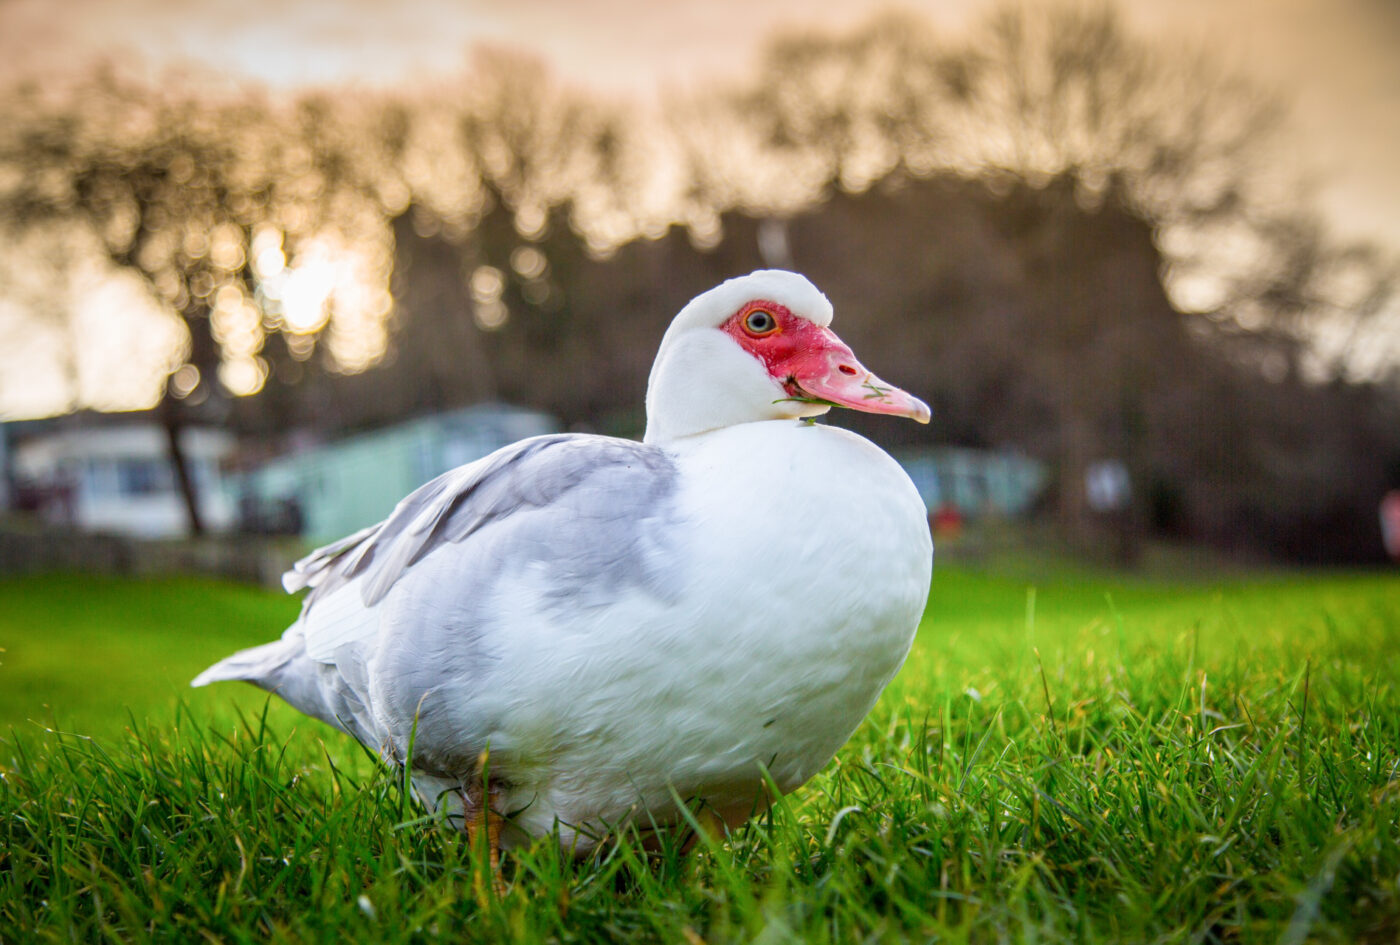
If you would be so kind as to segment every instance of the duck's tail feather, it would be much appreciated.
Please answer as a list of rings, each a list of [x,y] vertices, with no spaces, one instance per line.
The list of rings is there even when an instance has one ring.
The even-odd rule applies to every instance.
[[[299,653],[301,648],[295,640],[280,639],[269,643],[237,652],[214,664],[195,677],[190,684],[194,688],[222,681],[247,681],[267,688],[266,683],[276,672]]]

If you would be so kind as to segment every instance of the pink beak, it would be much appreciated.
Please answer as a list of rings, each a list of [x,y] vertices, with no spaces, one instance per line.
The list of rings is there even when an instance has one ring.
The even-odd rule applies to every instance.
[[[808,346],[784,360],[782,367],[789,379],[783,384],[794,397],[804,397],[863,412],[906,417],[927,425],[931,418],[931,409],[923,401],[900,389],[883,381],[861,365],[850,348],[829,329],[823,328],[821,343]]]

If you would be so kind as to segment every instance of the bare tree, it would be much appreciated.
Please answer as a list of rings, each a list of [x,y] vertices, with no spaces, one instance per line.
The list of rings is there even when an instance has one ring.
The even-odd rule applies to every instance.
[[[0,134],[0,162],[7,185],[0,195],[0,214],[11,228],[58,225],[84,228],[97,235],[110,263],[143,276],[153,295],[181,318],[188,332],[187,359],[169,377],[157,411],[168,434],[171,459],[194,533],[203,531],[195,483],[179,439],[188,408],[213,396],[254,394],[272,369],[265,344],[270,334],[283,336],[286,357],[305,361],[324,337],[332,365],[353,371],[368,366],[383,349],[383,324],[390,308],[387,285],[392,239],[383,210],[383,196],[352,156],[361,143],[342,129],[326,103],[310,100],[279,108],[251,95],[215,100],[191,92],[133,84],[105,72],[68,86],[23,87],[8,93],[4,105],[8,120]]]
[[[1162,332],[1175,333],[1175,312],[1118,305],[1128,296],[1089,279],[1123,279],[1082,254],[1113,252],[1109,244],[1095,246],[1087,218],[1106,211],[1140,220],[1162,254],[1165,283],[1177,307],[1196,314],[1196,333],[1228,337],[1235,358],[1258,371],[1296,373],[1306,360],[1318,375],[1336,371],[1387,312],[1396,270],[1378,254],[1332,242],[1297,195],[1297,176],[1279,173],[1285,110],[1274,97],[1190,50],[1166,48],[1132,37],[1109,7],[1011,6],[996,11],[964,38],[942,42],[917,19],[885,18],[843,35],[799,34],[772,44],[753,90],[732,96],[736,122],[771,160],[795,165],[803,154],[822,174],[805,185],[809,201],[929,177],[975,179],[1003,198],[1008,235],[1022,243],[1018,256],[1026,283],[1034,285],[1018,337],[1002,343],[1027,348],[1019,370],[1039,380],[1054,442],[1046,453],[1060,472],[1060,518],[1076,532],[1088,521],[1080,485],[1094,458],[1117,455],[1133,465],[1144,454],[1133,433],[1163,365]],[[1174,323],[1159,329],[1133,320],[1148,310]]]

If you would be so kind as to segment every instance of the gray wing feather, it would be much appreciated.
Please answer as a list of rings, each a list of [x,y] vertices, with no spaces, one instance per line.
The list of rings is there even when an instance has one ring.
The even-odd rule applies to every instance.
[[[419,736],[414,761],[422,770],[467,771],[481,750],[470,734],[490,730],[490,720],[465,727],[461,717],[426,697],[448,683],[475,680],[495,661],[501,625],[490,603],[501,577],[543,566],[549,579],[539,588],[538,613],[578,614],[614,603],[625,588],[636,588],[670,602],[681,577],[676,541],[678,471],[667,452],[632,441],[593,436],[557,435],[527,439],[437,478],[405,498],[386,520],[311,553],[283,577],[288,590],[310,589],[300,615],[279,641],[231,656],[202,673],[193,684],[241,678],[276,693],[301,710],[345,730],[387,757],[401,758],[416,725]],[[455,553],[416,569],[416,563],[453,546]],[[371,663],[382,692],[371,685]]]
[[[367,548],[369,544],[366,540],[376,533],[382,526],[382,522],[367,527],[333,543],[322,547],[296,562],[291,570],[284,573],[282,580],[284,588],[290,593],[316,586],[332,569],[337,560],[358,547]],[[353,567],[353,563],[347,560],[345,567]]]
[[[386,520],[309,554],[283,577],[288,590],[311,588],[302,610],[308,650],[319,654],[373,629],[369,622],[353,629],[340,620],[324,621],[312,610],[323,600],[336,611],[353,599],[370,609],[418,562],[435,551],[507,522],[515,526],[498,536],[508,544],[491,550],[507,555],[511,536],[538,543],[553,523],[539,523],[524,529],[517,527],[541,514],[571,517],[567,531],[578,544],[578,517],[593,521],[604,539],[611,527],[640,528],[643,521],[659,522],[665,516],[661,510],[674,490],[677,473],[670,457],[658,448],[623,439],[571,434],[556,434],[527,439],[432,480],[402,500]],[[579,571],[643,567],[615,544],[556,550],[562,579],[570,583],[586,578]],[[618,575],[619,580],[641,579],[642,575]]]

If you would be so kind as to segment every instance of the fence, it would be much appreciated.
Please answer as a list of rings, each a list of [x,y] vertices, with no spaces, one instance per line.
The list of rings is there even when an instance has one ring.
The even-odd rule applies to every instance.
[[[281,575],[304,550],[299,541],[253,536],[215,536],[198,539],[171,539],[147,540],[39,526],[23,520],[0,519],[0,578],[16,575],[63,571],[122,576],[150,576],[174,574],[196,574],[278,587]]]

